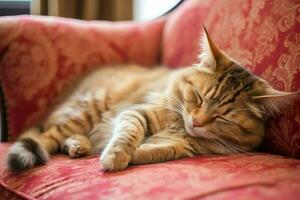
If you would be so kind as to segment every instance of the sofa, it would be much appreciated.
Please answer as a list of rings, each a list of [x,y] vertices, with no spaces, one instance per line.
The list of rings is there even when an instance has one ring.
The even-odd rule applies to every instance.
[[[225,155],[204,155],[191,158],[155,164],[131,166],[125,170],[117,172],[102,172],[99,156],[91,156],[75,159],[71,159],[64,155],[53,155],[48,163],[20,173],[13,173],[7,170],[5,159],[7,150],[23,129],[35,124],[44,117],[63,91],[69,86],[72,81],[93,68],[122,63],[134,63],[149,67],[160,64],[173,69],[187,66],[200,61],[196,58],[200,50],[199,40],[204,24],[217,45],[232,57],[256,74],[264,78],[277,89],[288,91],[300,91],[300,2],[296,0],[187,0],[174,11],[165,16],[146,22],[121,22],[85,21],[55,17],[27,16],[0,17],[0,77],[4,100],[6,121],[8,141],[0,143],[0,200],[17,199],[77,200],[110,199],[204,199],[223,200],[227,199],[272,200],[282,199],[295,200],[300,198],[300,103],[296,102],[280,115],[271,119],[267,122],[265,139],[258,150],[249,153]]]

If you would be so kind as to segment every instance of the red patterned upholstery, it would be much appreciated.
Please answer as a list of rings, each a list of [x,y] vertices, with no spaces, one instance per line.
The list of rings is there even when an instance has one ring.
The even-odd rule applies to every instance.
[[[2,191],[9,188],[9,195],[16,191],[18,192],[13,194],[30,199],[64,200],[75,199],[86,199],[90,200],[97,199],[212,199],[244,199],[267,200],[296,199],[300,199],[300,160],[292,159],[274,155],[258,154],[240,155],[216,156],[205,156],[157,164],[134,166],[124,171],[113,173],[106,173],[102,172],[98,157],[91,157],[79,159],[70,159],[64,156],[55,156],[47,165],[35,168],[19,175],[12,174],[3,169],[4,165],[3,160],[0,161],[0,196]],[[7,150],[8,144],[4,144],[0,146],[1,158]]]
[[[152,65],[158,62],[162,28],[165,20],[160,20],[142,24],[134,23],[84,22],[77,20],[64,19],[48,17],[34,17],[22,16],[20,17],[4,17],[0,18],[0,52],[2,56],[0,72],[2,84],[7,101],[10,136],[14,138],[21,132],[22,128],[32,125],[37,121],[46,113],[48,108],[58,95],[74,78],[79,76],[91,69],[105,64],[126,63],[132,62],[144,65]]]
[[[190,65],[197,62],[197,55],[199,51],[199,37],[202,30],[202,23],[206,26],[212,38],[224,51],[254,72],[267,80],[277,89],[285,91],[300,91],[300,2],[296,0],[238,0],[234,1],[228,0],[209,0],[205,1],[197,0],[192,0],[187,2],[182,6],[169,18],[164,30],[163,41],[163,60],[164,64],[175,68]],[[269,151],[300,158],[300,100],[282,115],[282,117],[272,120],[267,128],[267,136],[263,147]]]
[[[251,70],[267,79],[277,89],[291,91],[300,90],[300,2],[296,0],[234,0],[189,0],[168,17],[146,23],[122,22],[118,23],[100,22],[87,22],[58,18],[21,16],[0,18],[0,78],[7,102],[7,111],[11,138],[15,138],[23,128],[34,123],[47,113],[47,109],[55,100],[58,94],[74,79],[93,67],[109,64],[134,62],[150,66],[158,62],[160,58],[164,64],[174,68],[198,62],[196,58],[199,51],[198,39],[204,23],[212,37],[220,47]],[[158,164],[131,167],[127,170],[115,173],[102,173],[98,157],[91,157],[79,159],[70,159],[64,156],[55,156],[46,165],[18,174],[12,174],[6,170],[5,159],[0,159],[0,199],[211,199],[256,199],[260,200],[293,199],[300,199],[300,160],[270,154],[255,153],[246,155],[204,156]],[[283,117],[271,120],[267,128],[267,136],[263,147],[269,151],[296,157],[300,157],[300,104],[298,103],[284,113]],[[4,158],[10,144],[3,142],[0,146],[0,157]]]

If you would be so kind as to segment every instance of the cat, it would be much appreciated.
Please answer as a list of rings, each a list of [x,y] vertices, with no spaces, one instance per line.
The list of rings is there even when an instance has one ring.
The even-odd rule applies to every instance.
[[[275,90],[267,82],[251,73],[217,47],[204,28],[201,54],[199,64],[176,70],[169,70],[163,67],[148,69],[134,65],[102,67],[85,76],[78,84],[73,92],[60,103],[39,126],[26,130],[11,147],[8,153],[7,162],[10,170],[18,172],[34,166],[46,163],[50,155],[58,152],[64,153],[73,158],[101,153],[100,160],[104,171],[116,171],[126,169],[129,165],[154,163],[206,154],[221,154],[242,153],[252,151],[259,146],[264,137],[266,120],[277,113],[289,103],[295,96],[299,96],[299,92],[288,93]]]

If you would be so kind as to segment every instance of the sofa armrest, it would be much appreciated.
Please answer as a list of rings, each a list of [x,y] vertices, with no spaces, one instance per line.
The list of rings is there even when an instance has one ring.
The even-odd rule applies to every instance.
[[[83,21],[53,17],[21,16],[14,17],[0,17],[0,76],[4,94],[7,102],[8,125],[11,136],[15,138],[22,129],[35,123],[46,113],[48,107],[54,102],[55,98],[70,81],[97,66],[120,63],[136,63],[149,66],[157,63],[159,58],[161,39],[161,34],[165,20],[158,20],[146,23],[122,22],[115,22]]]

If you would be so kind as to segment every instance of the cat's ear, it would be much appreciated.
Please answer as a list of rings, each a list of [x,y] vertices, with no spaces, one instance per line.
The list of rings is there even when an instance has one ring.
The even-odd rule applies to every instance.
[[[203,25],[203,30],[204,28],[202,39],[200,45],[202,50],[200,55],[198,57],[200,60],[202,65],[204,66],[212,69],[215,70],[219,67],[221,62],[225,64],[224,62],[228,62],[228,58],[227,57],[216,45],[212,40],[208,33],[208,32],[204,26]]]
[[[285,109],[292,105],[295,100],[300,100],[300,91],[296,92],[284,92],[276,90],[270,87],[271,88],[267,88],[263,95],[253,96],[252,99],[260,101],[264,110],[268,116],[273,116],[277,114],[282,112]]]

